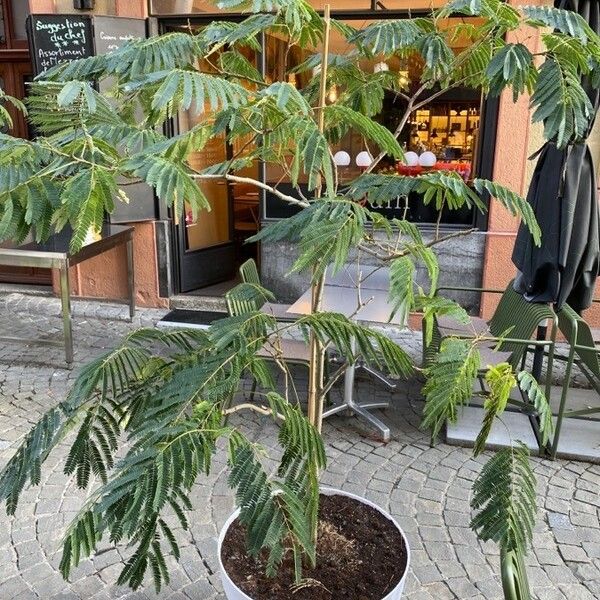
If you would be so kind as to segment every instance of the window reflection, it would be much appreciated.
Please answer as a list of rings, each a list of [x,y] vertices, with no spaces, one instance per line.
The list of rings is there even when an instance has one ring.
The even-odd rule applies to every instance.
[[[423,93],[422,99],[432,98],[413,113],[398,138],[406,152],[414,152],[418,156],[426,152],[434,154],[434,165],[415,162],[401,163],[386,157],[377,170],[404,175],[420,174],[425,169],[452,170],[468,181],[478,173],[477,156],[480,143],[480,121],[482,98],[481,91],[459,87],[442,93],[436,88]],[[195,249],[225,242],[232,236],[241,242],[256,232],[259,226],[259,193],[250,185],[228,183],[222,180],[201,184],[214,207],[212,217],[201,219],[206,225],[197,223],[188,211],[188,249]],[[381,99],[381,110],[374,118],[393,132],[397,129],[407,105],[406,96],[412,95],[419,87],[424,65],[423,59],[417,53],[385,58],[360,59],[360,68],[367,72],[388,72],[396,77],[403,94],[388,90]],[[321,50],[319,46],[306,50],[289,46],[284,36],[276,32],[265,34],[263,53],[266,82],[287,81],[301,90],[318,82],[318,71],[293,72],[296,67]],[[252,152],[256,146],[250,135],[247,139],[237,139],[232,147],[223,139],[213,141],[210,146],[189,158],[195,167],[202,167]],[[376,156],[378,148],[367,145],[359,134],[350,129],[332,150],[350,155],[350,164],[339,168],[341,182],[352,180],[362,172],[356,157],[365,150]],[[433,207],[423,205],[422,199],[413,194],[409,199],[402,199],[403,206],[408,205],[407,218],[419,222],[435,222],[439,218]],[[277,185],[283,192],[292,193],[288,168],[268,163],[265,167],[266,182]],[[333,28],[329,52],[340,55],[347,54],[352,48],[339,31]],[[442,223],[471,224],[473,220],[472,210],[446,212],[442,217]],[[254,178],[260,178],[259,163],[255,161],[239,171],[239,175]],[[189,112],[180,118],[181,129],[185,130],[198,122],[198,116]],[[357,29],[367,27],[374,19],[357,17],[345,22]],[[284,207],[279,214],[276,198],[269,198],[269,217],[286,216]],[[452,48],[458,53],[472,41],[452,36]],[[344,90],[332,85],[328,91],[328,101],[333,103]],[[253,50],[240,50],[249,61],[258,66],[258,58]],[[442,21],[442,27],[453,28],[466,19],[448,19]],[[209,231],[211,219],[218,220],[222,227]],[[405,216],[396,213],[392,207],[380,209],[391,216]],[[233,223],[231,230],[223,227],[223,223]],[[194,1],[195,8],[204,4]],[[210,69],[210,65],[203,65],[203,70]],[[300,184],[306,184],[301,175]]]
[[[22,0],[11,0],[12,27],[13,31],[12,32],[14,39],[19,40],[27,40],[26,25],[26,20],[29,13],[29,2]]]
[[[429,95],[432,100],[412,114],[408,124],[402,130],[399,140],[405,151],[411,151],[419,156],[426,152],[435,154],[434,165],[405,164],[387,157],[380,163],[378,170],[403,175],[417,175],[428,169],[454,171],[467,181],[473,178],[477,170],[476,156],[479,142],[482,95],[480,90],[459,87],[442,93],[436,88],[423,93],[421,99],[426,100]],[[288,48],[286,40],[277,35],[267,35],[266,40],[266,81],[286,80],[300,89],[309,84],[318,71],[290,74],[291,70],[322,49],[316,46],[312,51],[302,51],[296,47]],[[424,65],[423,59],[416,53],[402,57],[395,56],[384,59],[380,57],[360,60],[360,68],[367,72],[388,72],[396,74],[403,92],[410,97],[419,87]],[[367,146],[362,137],[351,129],[332,150],[350,155],[350,164],[339,168],[341,181],[350,181],[361,174],[361,165],[357,164],[357,158],[361,152],[367,151],[374,156],[380,151],[372,145]],[[391,90],[383,96],[381,112],[374,118],[392,132],[396,130],[408,105],[404,96]],[[436,222],[438,217],[434,208],[423,204],[420,198],[413,194],[408,200],[407,218],[422,222]],[[333,29],[330,42],[330,52],[335,55],[345,55],[351,48],[341,33]],[[442,217],[443,223],[470,224],[473,219],[472,210],[446,212]],[[266,172],[268,183],[287,181],[281,168],[268,164]],[[345,22],[355,28],[363,28],[374,21],[367,19],[353,19]],[[452,43],[454,51],[460,52],[470,41],[456,37]],[[342,90],[333,85],[328,90],[328,102],[335,102]],[[446,18],[441,27],[451,28],[464,20]],[[382,212],[390,212],[389,216],[400,216],[384,208]]]
[[[190,252],[235,241],[239,255],[253,250],[244,245],[245,240],[256,233],[259,227],[259,194],[253,185],[228,182],[223,178],[200,181],[198,184],[209,202],[211,210],[195,216],[189,204],[185,203],[185,236],[186,250]],[[233,144],[229,144],[224,135],[212,138],[201,150],[191,152],[187,159],[194,170],[200,171],[210,166],[235,158],[242,158],[255,150],[255,143],[251,135],[245,139],[237,138]],[[211,117],[207,110],[198,113],[192,105],[189,110],[180,112],[178,120],[179,131],[183,133],[200,124],[210,123]],[[257,162],[253,163],[236,171],[237,176],[259,179],[259,166]],[[214,72],[216,63],[219,59],[218,55],[213,55],[210,62],[201,60],[196,67],[204,73]],[[249,49],[241,49],[240,51],[251,63],[258,64],[255,52]]]

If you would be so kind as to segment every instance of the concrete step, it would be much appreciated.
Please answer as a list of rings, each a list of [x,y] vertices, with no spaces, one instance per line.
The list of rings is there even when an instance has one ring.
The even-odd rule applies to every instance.
[[[226,305],[224,297],[220,296],[206,296],[181,294],[170,297],[170,306],[171,310],[177,309],[219,312],[226,313]]]
[[[557,457],[572,460],[580,460],[600,464],[600,422],[589,419],[564,419],[557,451]],[[502,422],[495,421],[488,439],[487,448],[492,449],[497,449],[509,446],[519,440],[526,444],[533,453],[537,452],[537,443],[527,415],[516,412],[505,412],[502,417]],[[485,412],[483,408],[472,406],[461,409],[457,424],[447,423],[446,442],[451,445],[472,447],[481,428]],[[577,404],[583,404],[581,398]],[[589,401],[584,403],[589,406]]]

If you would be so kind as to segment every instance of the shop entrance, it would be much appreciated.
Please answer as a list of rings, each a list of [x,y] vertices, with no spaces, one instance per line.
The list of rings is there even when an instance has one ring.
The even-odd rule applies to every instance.
[[[249,258],[258,259],[257,245],[247,241],[260,229],[260,193],[254,185],[229,182],[223,178],[197,182],[210,204],[210,211],[203,210],[194,216],[191,206],[185,202],[184,216],[174,219],[175,247],[177,258],[177,276],[179,292],[219,295],[237,283],[238,266]],[[224,136],[214,137],[200,150],[189,153],[188,161],[194,170],[199,171],[234,158],[240,158],[255,148],[252,139],[237,142],[233,145],[227,142]],[[179,114],[174,125],[174,133],[183,133],[210,119],[210,114],[204,111],[198,113],[193,106]],[[259,165],[257,161],[235,172],[238,176],[259,179]],[[198,67],[203,72],[209,72],[215,69],[211,63],[203,61]],[[189,25],[183,27],[174,25],[167,28],[167,31],[180,30],[189,31]],[[247,58],[253,62],[257,62],[256,52],[248,50]]]

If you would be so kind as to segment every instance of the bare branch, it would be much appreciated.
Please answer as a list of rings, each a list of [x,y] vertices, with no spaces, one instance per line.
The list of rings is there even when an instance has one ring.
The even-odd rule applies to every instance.
[[[403,257],[411,253],[410,249],[406,249],[401,251],[393,250],[388,246],[371,238],[366,240],[371,244],[383,250],[387,254],[382,254],[374,250],[363,242],[360,243],[358,247],[366,253],[383,261],[388,261]],[[471,228],[469,229],[456,231],[441,237],[437,237],[422,245],[425,247],[429,248],[454,238],[467,236],[476,231],[477,231],[477,228]]]
[[[191,176],[195,179],[220,179],[224,178],[229,181],[249,184],[269,192],[275,195],[281,199],[291,204],[306,208],[310,205],[309,202],[303,201],[283,193],[277,189],[267,184],[248,177],[244,177],[228,174],[223,175],[196,173]]]

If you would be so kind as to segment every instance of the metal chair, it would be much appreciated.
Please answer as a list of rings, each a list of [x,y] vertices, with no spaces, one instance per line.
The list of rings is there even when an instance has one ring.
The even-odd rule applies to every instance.
[[[249,259],[240,265],[239,270],[240,275],[243,282],[252,284],[261,285],[260,277],[258,271],[256,263],[254,259]]]
[[[495,365],[506,361],[516,370],[525,370],[527,355],[533,354],[532,374],[539,379],[541,375],[543,360],[547,358],[545,385],[546,399],[550,400],[552,372],[556,334],[558,327],[558,318],[550,305],[527,302],[514,288],[511,280],[505,290],[458,287],[444,287],[437,290],[460,291],[503,294],[491,319],[487,322],[483,319],[474,317],[469,325],[461,324],[447,317],[440,317],[433,322],[432,342],[427,345],[427,325],[423,323],[423,355],[424,365],[431,364],[444,339],[450,337],[456,337],[468,339],[480,335],[484,335],[487,341],[479,346],[482,365]],[[524,395],[522,401],[511,399],[510,404],[517,407],[528,416],[541,451],[543,450],[536,414],[527,398]],[[485,393],[484,376],[488,368],[484,367],[479,372],[480,389]],[[549,321],[551,325],[550,338],[545,340],[546,326]],[[542,332],[537,329],[544,326]]]
[[[565,304],[558,314],[559,328],[569,344],[569,351],[566,357],[556,355],[558,359],[566,361],[566,366],[560,401],[551,452],[554,458],[558,449],[559,438],[564,418],[584,418],[594,414],[600,414],[600,405],[583,409],[567,410],[567,398],[574,363],[586,378],[595,391],[600,395],[600,362],[599,358],[600,348],[596,347],[591,329],[585,320],[569,306]],[[600,421],[597,417],[594,421]]]
[[[258,351],[257,355],[270,362],[287,367],[287,365],[299,365],[308,368],[310,367],[310,350],[308,344],[303,341],[287,339],[280,337],[273,341],[269,341]],[[259,301],[254,299],[243,299],[235,295],[235,288],[225,294],[225,298],[228,312],[230,316],[238,316],[249,313],[259,311],[262,307]],[[257,381],[254,378],[249,401],[253,401],[256,390]]]
[[[292,322],[301,316],[287,311],[288,306],[282,304],[278,304],[265,301],[259,308],[261,311],[273,316],[277,321],[286,322]],[[248,259],[239,267],[239,271],[242,281],[246,283],[262,286],[256,263],[253,259]]]

